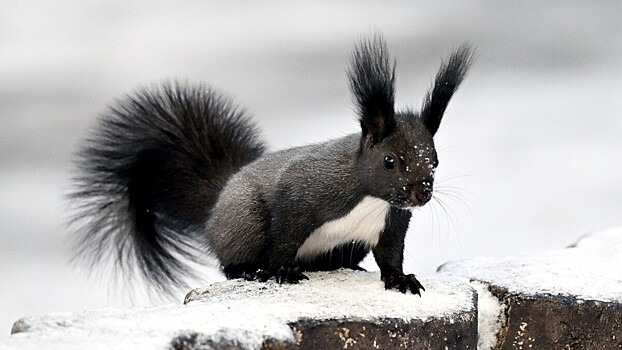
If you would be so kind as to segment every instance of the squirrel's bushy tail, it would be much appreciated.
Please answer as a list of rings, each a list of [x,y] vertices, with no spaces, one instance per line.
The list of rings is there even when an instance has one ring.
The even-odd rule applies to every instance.
[[[182,258],[193,258],[193,251],[205,246],[199,243],[205,221],[221,190],[230,176],[243,166],[258,158],[265,151],[256,127],[245,113],[237,108],[230,100],[205,87],[168,83],[156,88],[143,90],[121,101],[103,116],[78,156],[78,171],[75,190],[69,196],[74,212],[71,221],[79,230],[78,255],[93,264],[112,255],[120,268],[127,270],[136,265],[145,277],[164,292],[170,284],[180,285],[189,272]]]

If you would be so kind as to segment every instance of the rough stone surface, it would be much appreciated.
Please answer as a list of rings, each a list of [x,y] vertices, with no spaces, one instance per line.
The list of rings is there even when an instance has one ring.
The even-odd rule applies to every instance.
[[[371,349],[475,349],[477,342],[477,324],[475,314],[464,314],[460,319],[432,318],[424,322],[417,320],[385,319],[374,323],[358,321],[348,321],[344,322],[332,321],[317,322],[313,321],[300,322],[292,326],[296,333],[300,332],[299,346],[303,349],[325,349],[346,348]]]
[[[263,349],[372,349],[476,349],[477,339],[477,323],[475,314],[464,314],[457,320],[438,318],[429,319],[425,322],[419,320],[385,319],[372,322],[359,320],[321,320],[311,319],[289,324],[295,336],[295,341],[291,342],[269,339],[265,340],[261,347]],[[225,342],[215,343],[207,337],[195,333],[181,335],[173,340],[172,349],[238,349],[241,345],[236,342]]]
[[[585,300],[557,295],[521,295],[513,294],[499,288],[493,288],[493,294],[497,295],[507,306],[507,322],[497,345],[497,349],[622,349],[622,304],[618,303]]]
[[[622,253],[622,228],[588,235],[566,249],[561,250],[493,258],[479,258],[445,264],[439,268],[439,273],[464,276],[471,280],[486,283],[490,292],[504,304],[504,323],[497,331],[497,342],[493,349],[622,349]]]
[[[418,277],[427,289],[422,297],[385,290],[378,274],[356,271],[337,271],[309,274],[310,280],[296,285],[279,285],[272,282],[264,283],[240,281],[227,281],[189,292],[184,305],[170,305],[151,308],[89,311],[79,314],[60,314],[25,318],[15,322],[13,335],[0,341],[0,348],[6,347],[60,349],[106,349],[110,348],[155,349],[167,348],[180,349],[285,349],[346,348],[475,349],[477,342],[477,296],[473,288],[457,278],[435,275]]]

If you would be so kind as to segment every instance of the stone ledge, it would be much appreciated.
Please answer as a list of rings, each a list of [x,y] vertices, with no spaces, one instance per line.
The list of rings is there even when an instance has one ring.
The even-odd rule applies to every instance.
[[[493,341],[486,344],[480,344],[480,349],[607,349],[622,348],[622,255],[622,228],[595,233],[584,237],[567,249],[535,253],[529,253],[493,258],[480,258],[448,263],[439,268],[439,273],[466,277],[470,280],[484,283],[489,291],[502,303],[500,315],[488,315],[499,320]],[[493,324],[497,322],[489,322],[480,315],[479,322]],[[484,291],[479,293],[481,298]]]
[[[443,318],[434,318],[426,320],[380,319],[374,321],[350,320],[323,320],[309,319],[290,324],[296,338],[295,342],[272,339],[265,340],[261,346],[262,349],[349,349],[472,349],[476,349],[477,337],[477,331],[476,314],[463,314],[459,320]],[[239,342],[232,340],[216,343],[208,336],[196,333],[179,335],[171,343],[173,349],[209,349],[213,348],[224,349],[237,349],[242,346]]]
[[[427,289],[422,298],[393,291],[385,291],[377,273],[342,271],[309,274],[310,280],[297,285],[284,285],[238,281],[227,281],[191,291],[186,298],[185,305],[172,305],[138,309],[88,311],[80,314],[61,314],[21,319],[14,324],[14,335],[0,340],[0,348],[47,349],[115,348],[150,349],[291,349],[346,348],[475,349],[509,349],[622,349],[622,228],[596,233],[585,237],[567,249],[492,258],[478,258],[448,263],[439,268],[439,274],[418,276]]]
[[[61,314],[27,318],[17,321],[14,327],[15,334],[0,342],[0,348],[4,345],[23,348],[70,349],[87,348],[178,349],[226,349],[230,348],[267,349],[358,348],[362,347],[423,349],[432,348],[461,349],[475,349],[477,341],[477,296],[473,288],[456,278],[436,275],[419,276],[427,291],[420,297],[395,291],[385,291],[378,274],[356,271],[336,271],[324,273],[309,273],[310,280],[297,285],[279,285],[273,282],[261,283],[235,280],[217,283],[205,289],[195,290],[186,298],[186,305],[170,305],[151,308],[90,311],[75,315]]]
[[[492,291],[507,307],[505,315],[506,321],[502,334],[497,345],[497,349],[622,349],[622,304],[618,303],[589,300],[585,300],[557,295],[544,294],[527,295],[513,294],[499,288],[492,287]]]

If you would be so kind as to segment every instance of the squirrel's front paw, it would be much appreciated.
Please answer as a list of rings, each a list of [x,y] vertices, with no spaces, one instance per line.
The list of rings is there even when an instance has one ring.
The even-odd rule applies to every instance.
[[[282,266],[278,268],[274,274],[277,283],[281,284],[284,283],[295,284],[304,279],[308,280],[309,278],[301,272],[299,267],[290,267]]]
[[[397,289],[401,292],[405,294],[407,290],[410,290],[412,294],[416,294],[421,297],[420,291],[425,291],[425,289],[422,285],[416,278],[414,274],[410,274],[406,275],[402,273],[396,273],[390,275],[384,279],[385,285],[385,289]]]

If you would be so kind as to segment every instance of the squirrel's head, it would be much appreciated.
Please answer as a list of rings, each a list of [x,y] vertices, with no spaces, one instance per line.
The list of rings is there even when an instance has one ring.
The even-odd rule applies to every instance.
[[[377,35],[363,41],[355,48],[352,58],[351,67],[348,73],[350,85],[362,130],[358,161],[358,168],[363,185],[371,195],[386,200],[393,206],[403,208],[425,205],[432,197],[434,175],[438,162],[433,140],[449,101],[463,79],[472,61],[472,52],[466,44],[458,48],[442,65],[436,76],[434,84],[428,93],[419,112],[410,111],[396,112],[394,108],[394,65],[390,61],[386,45],[381,36]]]

